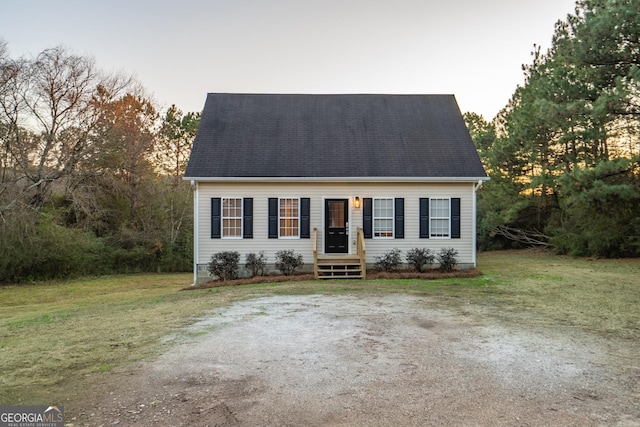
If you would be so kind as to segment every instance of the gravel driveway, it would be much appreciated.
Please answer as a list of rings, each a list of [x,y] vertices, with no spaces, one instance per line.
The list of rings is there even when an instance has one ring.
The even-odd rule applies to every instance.
[[[380,296],[287,296],[254,298],[217,310],[188,329],[180,343],[155,360],[105,375],[105,382],[86,392],[79,403],[83,409],[73,416],[72,425],[199,426],[414,426],[437,425],[494,426],[640,426],[640,367],[638,343],[592,335],[568,326],[546,324],[542,318],[528,323],[500,320],[491,306],[447,307],[434,299],[400,294]]]

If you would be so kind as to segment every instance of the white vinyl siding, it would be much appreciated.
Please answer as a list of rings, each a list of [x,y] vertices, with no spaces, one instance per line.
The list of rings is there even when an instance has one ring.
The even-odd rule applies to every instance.
[[[396,247],[404,253],[413,248],[425,248],[437,252],[443,247],[452,247],[458,250],[460,265],[473,264],[475,257],[473,212],[476,182],[448,183],[413,182],[408,183],[354,182],[292,182],[219,182],[213,183],[199,182],[197,196],[198,235],[197,261],[204,275],[212,254],[223,251],[239,251],[243,261],[246,254],[264,251],[271,269],[276,259],[274,254],[279,250],[290,249],[303,255],[306,268],[313,268],[312,239],[268,239],[268,198],[298,198],[302,195],[310,198],[310,229],[312,237],[314,228],[318,228],[318,249],[320,254],[324,254],[324,199],[349,199],[349,253],[356,254],[356,230],[363,225],[363,199],[367,197],[374,198],[388,198],[390,194],[404,198],[404,239],[366,239],[367,262],[373,264],[375,258]],[[212,197],[231,198],[253,198],[253,239],[211,239],[210,201]],[[435,239],[419,239],[419,199],[425,197],[432,199],[461,198],[461,239]],[[361,204],[359,208],[352,206],[356,196],[360,198]]]

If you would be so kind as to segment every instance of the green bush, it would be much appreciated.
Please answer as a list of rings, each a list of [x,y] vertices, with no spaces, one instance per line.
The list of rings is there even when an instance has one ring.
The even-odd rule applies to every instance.
[[[408,263],[415,271],[419,272],[423,272],[428,269],[434,264],[435,260],[435,256],[429,249],[423,248],[413,248],[407,252],[406,259]]]
[[[12,212],[4,216],[4,221],[0,221],[0,283],[20,283],[37,280],[63,279],[72,277],[164,271],[188,271],[193,268],[192,245],[189,240],[178,241],[173,246],[156,242],[155,245],[144,241],[136,241],[124,248],[114,236],[98,237],[92,232],[64,226],[57,221],[55,213],[37,213],[26,210],[21,212]]]
[[[303,266],[304,264],[302,255],[296,253],[292,250],[281,250],[276,252],[276,261],[275,266],[282,274],[286,275],[290,275],[294,273],[296,269]]]
[[[149,251],[145,246],[135,246],[127,249],[121,248],[112,248],[109,255],[105,254],[105,259],[108,255],[112,263],[113,272],[120,274],[128,274],[155,271],[157,267],[157,260],[154,254]]]
[[[215,276],[220,280],[227,281],[225,280],[234,279],[238,277],[238,266],[240,258],[239,252],[233,251],[226,251],[213,254],[208,265],[208,270],[211,275]]]
[[[438,261],[440,265],[440,270],[444,272],[450,272],[454,270],[458,262],[457,255],[458,257],[458,251],[453,248],[442,248],[437,256]]]
[[[5,222],[0,225],[0,283],[18,283],[33,280],[43,280],[103,274],[108,273],[111,265],[103,259],[105,250],[105,242],[89,233],[76,229],[69,229],[57,224],[53,219],[45,214],[23,213],[6,218]]]
[[[397,271],[400,267],[402,260],[401,250],[397,248],[388,251],[381,256],[375,256],[376,261],[374,265],[374,268],[380,271],[391,272]]]
[[[247,254],[245,258],[245,267],[251,271],[253,276],[263,276],[266,270],[266,265],[267,257],[265,256],[263,250],[257,254],[253,253]]]
[[[157,271],[162,272],[186,272],[193,271],[193,251],[191,250],[184,251],[177,247],[169,247],[163,251],[158,262]]]

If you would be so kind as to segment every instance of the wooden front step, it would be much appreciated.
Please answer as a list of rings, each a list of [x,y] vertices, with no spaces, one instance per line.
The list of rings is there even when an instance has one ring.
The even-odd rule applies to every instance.
[[[319,256],[316,265],[316,277],[320,279],[347,278],[353,279],[364,278],[362,266],[358,257],[348,256]]]

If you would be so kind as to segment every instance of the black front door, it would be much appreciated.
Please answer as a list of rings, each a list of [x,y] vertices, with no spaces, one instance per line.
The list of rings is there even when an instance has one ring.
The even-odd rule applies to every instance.
[[[325,199],[325,253],[348,253],[348,199]]]

